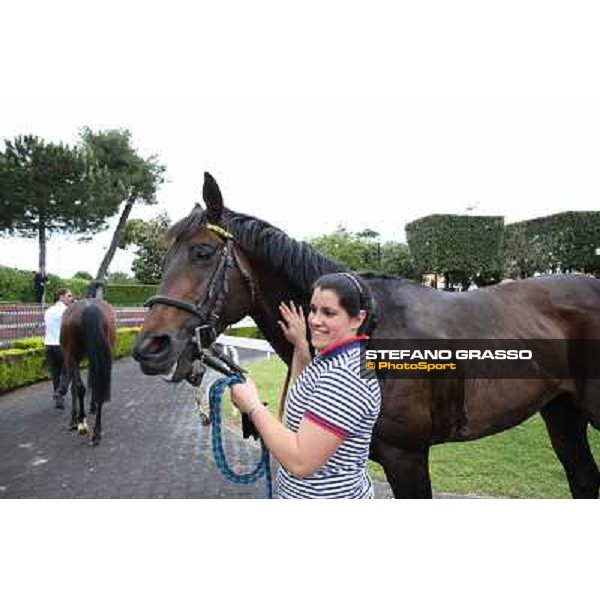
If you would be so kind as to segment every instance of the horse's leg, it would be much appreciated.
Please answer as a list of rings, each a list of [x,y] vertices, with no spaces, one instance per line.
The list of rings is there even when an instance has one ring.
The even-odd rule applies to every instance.
[[[64,398],[68,392],[69,384],[71,383],[72,375],[72,366],[64,362],[62,365],[58,379],[58,385],[57,389],[55,393],[55,401],[57,401],[57,407],[61,402],[64,409]]]
[[[102,435],[102,422],[101,424],[102,407],[103,403],[101,398],[96,404],[96,415],[92,434],[91,443],[93,445],[97,445],[100,443]]]
[[[110,385],[112,361],[111,346],[111,337],[109,333],[110,325],[101,307],[94,304],[85,308],[83,315],[83,327],[85,339],[86,352],[89,360],[88,383],[91,394],[91,405],[96,406],[96,415],[91,442],[95,445],[101,442],[101,414],[103,403],[110,399]]]
[[[92,385],[90,372],[88,370],[88,388],[90,391],[90,405],[89,410],[90,414],[96,414],[97,409],[98,405],[98,400],[94,391],[94,386]]]
[[[582,411],[574,405],[572,397],[565,394],[555,398],[540,410],[544,420],[555,452],[565,470],[571,493],[574,498],[598,498],[600,486],[600,473],[590,449],[587,434],[588,419]]]
[[[401,498],[432,498],[432,491],[428,464],[429,448],[416,451],[409,451],[378,442],[375,450],[374,457],[382,466],[396,499]]]
[[[69,377],[71,380],[71,398],[72,402],[71,407],[71,417],[69,426],[69,430],[76,430],[78,427],[77,413],[78,397],[78,382],[77,377],[75,377],[72,368],[69,371]],[[68,380],[67,382],[67,388],[68,386]]]
[[[83,382],[80,371],[78,366],[76,366],[73,372],[73,385],[76,389],[77,403],[78,407],[77,416],[77,430],[80,435],[87,435],[89,432],[89,428],[86,421],[85,404],[86,388]]]
[[[58,392],[63,399],[68,391],[70,384],[71,388],[71,414],[69,426],[69,430],[77,429],[77,380],[78,370],[77,365],[70,364],[70,362],[65,362],[63,371],[61,372],[60,381]]]
[[[103,400],[95,386],[92,384],[91,375],[88,371],[88,387],[90,390],[91,398],[90,403],[90,407],[94,406],[95,418],[94,425],[92,430],[91,445],[97,445],[100,443],[102,435],[101,434],[102,425],[101,421]]]

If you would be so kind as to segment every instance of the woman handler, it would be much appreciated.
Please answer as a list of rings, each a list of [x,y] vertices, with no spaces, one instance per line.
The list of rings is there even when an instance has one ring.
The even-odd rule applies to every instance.
[[[287,426],[280,423],[259,400],[257,389],[251,380],[232,386],[232,400],[241,411],[249,415],[266,445],[281,465],[276,480],[278,496],[284,498],[374,498],[372,482],[366,470],[372,431],[380,410],[381,396],[377,378],[360,377],[360,342],[368,338],[375,325],[374,303],[371,291],[361,278],[349,273],[336,273],[323,276],[314,283],[308,322],[312,344],[319,354],[311,361],[302,309],[282,304],[280,308],[283,320],[280,324],[286,337],[294,346],[292,369],[292,386],[287,401]]]

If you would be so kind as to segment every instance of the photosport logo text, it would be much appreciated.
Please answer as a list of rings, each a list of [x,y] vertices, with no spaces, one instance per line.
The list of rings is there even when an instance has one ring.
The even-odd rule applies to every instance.
[[[371,340],[362,348],[361,361],[361,376],[368,377],[378,376],[386,378],[471,378],[494,379],[521,379],[544,378],[551,372],[554,379],[557,375],[566,378],[586,376],[600,378],[600,367],[585,359],[591,350],[596,357],[600,351],[600,340],[506,340],[502,339],[484,340],[438,340],[428,339],[404,340]]]

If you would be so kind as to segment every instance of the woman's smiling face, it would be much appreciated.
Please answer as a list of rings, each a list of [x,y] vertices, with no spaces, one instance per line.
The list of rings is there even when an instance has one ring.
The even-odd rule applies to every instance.
[[[311,341],[315,349],[321,350],[331,345],[341,342],[354,335],[364,319],[365,313],[361,310],[359,316],[351,317],[339,302],[339,298],[333,290],[317,288],[313,291],[308,319],[308,323],[311,334]]]

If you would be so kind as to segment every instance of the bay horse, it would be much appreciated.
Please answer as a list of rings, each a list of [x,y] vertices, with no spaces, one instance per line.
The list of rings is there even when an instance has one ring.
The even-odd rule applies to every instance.
[[[82,435],[89,433],[86,417],[84,402],[86,395],[86,388],[83,383],[80,371],[80,363],[86,358],[88,362],[88,387],[91,392],[90,413],[96,413],[91,440],[92,445],[100,444],[102,434],[102,408],[104,403],[110,401],[112,358],[116,336],[116,317],[112,306],[101,298],[102,292],[102,285],[94,281],[90,286],[88,294],[96,296],[77,301],[66,309],[62,317],[60,342],[64,357],[65,371],[59,391],[62,396],[66,394],[70,382],[71,385],[72,408],[69,429],[76,430]]]
[[[196,327],[201,325],[209,342],[228,326],[249,314],[284,362],[290,366],[293,350],[278,325],[280,302],[291,300],[306,307],[310,302],[311,285],[321,274],[344,270],[343,266],[319,254],[308,244],[296,241],[266,221],[226,209],[217,182],[207,172],[203,188],[204,210],[198,205],[168,232],[169,247],[157,296],[148,300],[149,310],[132,354],[145,374],[159,374],[175,367],[180,380],[190,372],[193,346],[189,341]],[[573,498],[598,498],[600,475],[587,439],[588,424],[600,429],[600,379],[567,377],[551,351],[536,358],[545,377],[534,379],[498,379],[470,378],[445,380],[380,378],[383,406],[373,434],[370,458],[381,464],[396,498],[431,498],[432,492],[428,463],[430,447],[435,444],[473,440],[512,428],[540,411],[555,452],[564,469]],[[572,339],[600,340],[600,281],[583,275],[556,275],[506,283],[462,293],[448,293],[399,278],[372,273],[361,273],[373,290],[379,309],[379,323],[372,340],[382,339],[561,340]],[[578,357],[588,364],[597,357]]]

